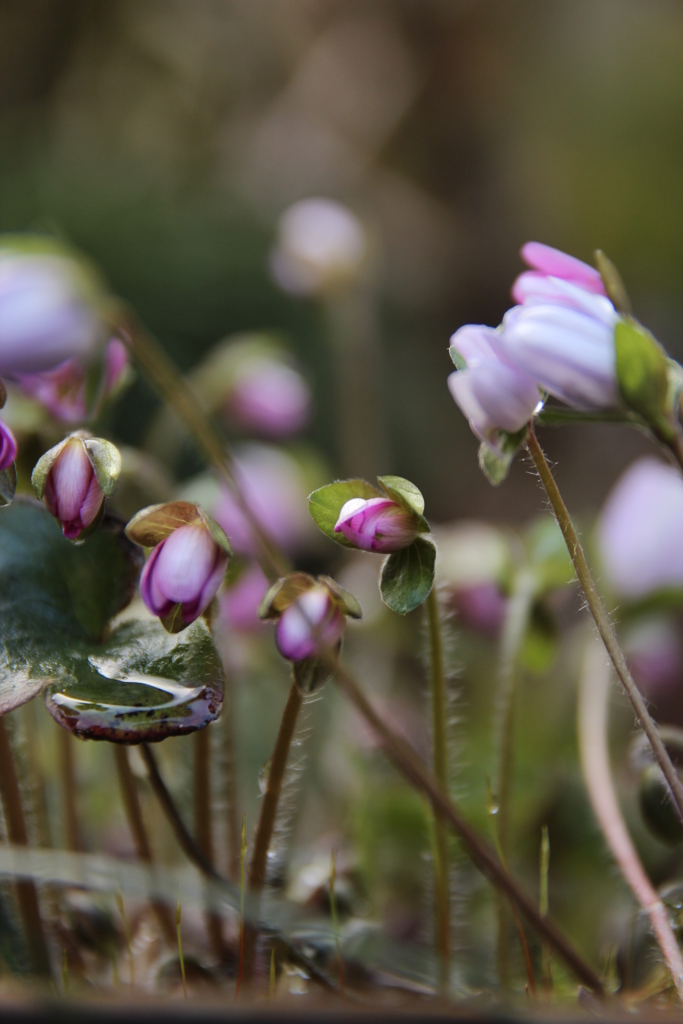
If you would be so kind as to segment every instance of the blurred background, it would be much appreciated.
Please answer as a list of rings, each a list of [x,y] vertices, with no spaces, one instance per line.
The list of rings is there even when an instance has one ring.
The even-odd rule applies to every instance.
[[[519,462],[505,486],[494,492],[477,471],[475,440],[446,392],[448,336],[465,321],[497,324],[510,302],[509,286],[521,267],[517,250],[532,237],[589,260],[599,246],[620,266],[638,313],[674,354],[681,355],[683,235],[679,228],[682,197],[683,11],[675,0],[578,0],[566,5],[537,0],[247,0],[4,0],[0,5],[0,229],[57,231],[89,253],[186,369],[223,336],[253,328],[280,331],[306,367],[317,399],[310,435],[339,470],[338,407],[324,311],[315,300],[286,295],[273,281],[267,265],[279,215],[292,202],[314,195],[338,199],[360,216],[373,242],[370,277],[377,356],[372,370],[383,456],[375,471],[404,474],[422,487],[432,519],[479,515],[519,520],[538,508],[540,498]],[[586,515],[594,512],[618,473],[647,443],[633,432],[602,426],[543,432],[571,508]],[[138,381],[121,402],[114,427],[122,441],[132,440],[153,412],[153,399]]]

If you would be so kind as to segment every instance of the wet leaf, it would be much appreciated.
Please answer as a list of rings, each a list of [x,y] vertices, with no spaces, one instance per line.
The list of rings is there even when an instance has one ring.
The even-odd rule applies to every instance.
[[[341,509],[346,502],[354,498],[368,499],[385,496],[380,490],[362,479],[353,479],[344,481],[339,481],[315,490],[309,497],[309,510],[317,525],[326,536],[345,547],[355,547],[341,532],[335,533],[334,528],[338,520]]]
[[[419,536],[409,547],[393,553],[387,558],[382,567],[380,582],[380,589],[383,601],[394,611],[400,614],[406,614],[419,606],[428,596],[434,583],[436,548],[432,542]]]

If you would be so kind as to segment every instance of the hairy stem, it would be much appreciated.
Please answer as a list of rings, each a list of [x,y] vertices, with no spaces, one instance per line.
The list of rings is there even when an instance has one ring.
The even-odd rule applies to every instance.
[[[281,792],[291,745],[300,712],[303,705],[303,696],[296,683],[292,682],[282,717],[274,749],[254,841],[253,850],[248,873],[248,888],[251,893],[256,894],[260,893],[266,881],[267,860],[275,826]],[[257,933],[250,927],[245,934],[244,971],[245,982],[249,983],[253,976]]]
[[[288,560],[279,552],[263,529],[245,500],[236,481],[234,463],[225,439],[206,414],[200,401],[160,344],[151,336],[131,311],[119,305],[112,318],[112,328],[126,345],[135,360],[169,405],[183,421],[208,461],[227,484],[250,525],[259,549],[259,560],[264,572],[271,581],[289,572]]]
[[[529,570],[522,569],[517,572],[507,606],[501,641],[498,667],[497,722],[495,747],[498,754],[495,791],[497,812],[495,822],[497,841],[503,863],[507,865],[509,861],[512,783],[514,764],[514,708],[518,657],[526,632],[533,600],[534,586],[533,576]],[[509,903],[500,892],[497,901],[497,960],[499,981],[504,987],[510,983]]]
[[[668,783],[679,820],[683,823],[683,787],[660,736],[659,732],[632,677],[608,615],[603,605],[590,571],[580,542],[546,459],[532,428],[530,427],[526,443],[552,507],[561,530],[587,603],[616,672],[633,706],[636,716],[650,743],[654,756]]]
[[[10,739],[4,719],[0,716],[0,797],[2,801],[8,840],[14,845],[29,847],[28,835],[19,786]],[[34,968],[37,974],[50,978],[51,972],[48,948],[44,931],[36,887],[32,880],[25,880],[16,884],[17,900]]]
[[[449,790],[447,737],[448,731],[448,708],[445,665],[440,613],[436,587],[433,587],[425,603],[429,640],[433,759],[433,772],[438,785],[445,794]],[[450,878],[449,835],[447,824],[438,814],[434,814],[434,858],[435,880],[434,919],[434,939],[440,966],[440,985],[444,992],[448,991],[450,975],[451,935]]]
[[[642,910],[648,915],[655,935],[679,996],[683,1001],[683,959],[665,908],[647,876],[631,840],[619,806],[610,768],[607,740],[607,723],[610,671],[602,646],[594,640],[588,646],[579,688],[578,729],[582,771],[593,809],[615,860]]]
[[[123,806],[139,860],[153,866],[154,858],[140,804],[136,781],[130,766],[128,749],[120,744],[112,744]],[[176,941],[176,929],[169,909],[163,902],[153,901],[152,905],[161,930],[167,941],[172,944]]]
[[[541,937],[545,938],[581,982],[597,994],[604,995],[604,989],[600,978],[578,953],[557,926],[547,917],[541,915],[535,903],[521,888],[494,853],[464,818],[437,784],[422,761],[405,739],[392,731],[366,698],[349,672],[339,663],[335,670],[336,682],[381,739],[388,757],[409,782],[429,799],[433,807],[448,823],[461,840],[474,864],[492,883],[514,901],[518,909]]]

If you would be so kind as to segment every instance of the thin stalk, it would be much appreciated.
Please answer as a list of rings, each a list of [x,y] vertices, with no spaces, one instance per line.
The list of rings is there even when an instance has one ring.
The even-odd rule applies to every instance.
[[[522,889],[504,867],[496,855],[462,816],[447,796],[436,783],[427,768],[407,741],[388,726],[366,698],[351,675],[338,663],[335,669],[335,682],[382,740],[388,757],[409,782],[429,799],[432,805],[449,824],[459,837],[476,867],[498,888],[505,892],[515,903],[521,913],[541,937],[545,938],[581,982],[598,995],[604,995],[603,985],[599,977],[577,952],[569,941],[549,917],[542,917],[535,903]]]
[[[63,805],[65,822],[66,844],[68,850],[78,853],[84,850],[77,806],[77,787],[73,755],[73,745],[76,741],[66,729],[58,728],[59,766],[59,772],[63,798]]]
[[[683,786],[664,746],[658,730],[632,677],[608,615],[603,605],[589,568],[577,534],[545,457],[532,428],[530,426],[526,443],[552,507],[561,530],[587,603],[616,672],[633,706],[636,716],[650,743],[654,756],[668,783],[679,820],[683,823]]]
[[[259,551],[259,561],[264,572],[272,582],[289,571],[288,561],[277,549],[265,532],[244,499],[236,480],[234,462],[225,439],[206,414],[201,403],[186,380],[160,345],[139,322],[131,310],[119,305],[112,315],[112,328],[129,349],[133,358],[140,366],[168,404],[184,422],[202,452],[231,490],[241,510],[247,519],[255,537]]]
[[[4,719],[0,716],[0,797],[2,801],[8,838],[11,844],[28,847],[28,834],[22,806],[21,796],[10,739]],[[35,971],[41,976],[50,977],[51,969],[48,948],[44,931],[37,892],[34,882],[29,879],[16,884],[17,899]]]
[[[181,973],[184,1000],[187,1001],[187,990],[185,964],[184,960],[181,931],[181,916],[182,912],[181,905],[181,893],[179,884],[178,891],[178,895],[176,907],[176,921],[177,943],[179,961]]]
[[[211,796],[211,780],[210,735],[208,727],[196,732],[193,737],[194,747],[194,793],[195,837],[197,845],[209,862],[213,864],[214,860]],[[221,918],[208,910],[206,918],[207,928],[213,950],[218,959],[222,959],[224,948]]]
[[[258,894],[262,891],[266,878],[268,852],[272,841],[282,787],[291,745],[300,712],[303,705],[303,696],[296,683],[292,682],[282,717],[274,749],[254,840],[253,851],[248,873],[248,888],[251,893]],[[252,928],[247,928],[245,936],[244,977],[245,983],[250,983],[253,977],[257,932]]]
[[[607,735],[607,724],[610,670],[601,647],[594,640],[588,647],[579,687],[578,728],[582,771],[593,809],[615,860],[642,910],[649,916],[653,931],[670,972],[679,997],[683,1002],[683,958],[663,903],[649,880],[632,842],[620,809],[610,768]]]
[[[532,573],[524,567],[515,576],[512,592],[508,600],[500,647],[498,667],[497,724],[495,748],[498,753],[496,777],[496,808],[495,827],[502,860],[507,866],[510,856],[510,832],[512,785],[514,766],[514,709],[518,659],[527,628],[534,595],[534,581]],[[499,981],[503,986],[509,986],[510,979],[509,908],[507,900],[499,892],[497,903],[497,961]]]
[[[433,587],[425,603],[429,641],[431,703],[432,719],[433,769],[434,776],[441,790],[446,793],[449,789],[448,766],[448,704],[441,618],[436,587]],[[434,859],[435,881],[434,918],[434,940],[439,962],[440,986],[443,992],[448,992],[450,976],[451,932],[449,832],[447,824],[438,814],[434,814]]]
[[[146,828],[144,822],[135,778],[131,769],[127,748],[119,744],[112,744],[118,777],[122,801],[139,860],[150,865],[154,865],[154,858]],[[175,929],[169,909],[163,902],[153,901],[152,905],[163,935],[171,945],[176,939]]]
[[[227,822],[227,874],[234,882],[238,881],[240,868],[240,824],[238,812],[237,775],[237,762],[235,748],[235,687],[232,673],[226,669],[226,690],[224,696],[222,719],[222,737],[220,766],[223,797]]]

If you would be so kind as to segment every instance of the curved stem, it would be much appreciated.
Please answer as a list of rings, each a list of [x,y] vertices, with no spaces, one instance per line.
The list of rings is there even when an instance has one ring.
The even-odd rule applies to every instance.
[[[497,812],[495,822],[499,850],[504,864],[508,863],[510,851],[510,830],[512,786],[514,762],[514,702],[519,652],[525,636],[534,595],[534,575],[527,569],[521,569],[516,574],[511,595],[508,600],[501,639],[498,670],[497,712],[498,716],[495,747],[498,753],[495,790]],[[506,987],[510,981],[509,924],[509,909],[507,900],[499,893],[497,912],[497,957],[499,980]]]
[[[130,766],[127,747],[118,744],[112,744],[122,800],[127,820],[135,845],[139,860],[150,865],[154,864],[154,859],[140,804],[136,781]],[[168,907],[162,902],[152,900],[152,905],[162,933],[171,945],[176,941],[176,930]]]
[[[587,603],[616,672],[632,704],[638,720],[649,740],[654,756],[668,783],[679,820],[683,823],[683,786],[660,737],[659,732],[632,677],[608,615],[603,605],[590,571],[578,537],[547,462],[532,428],[530,426],[526,443],[550,502],[561,530]]]
[[[599,977],[577,952],[566,937],[548,917],[541,914],[536,904],[520,887],[495,854],[463,817],[432,777],[427,768],[407,741],[392,730],[368,701],[352,676],[342,665],[338,664],[335,669],[335,681],[383,742],[386,754],[405,778],[429,799],[433,807],[448,823],[461,840],[474,864],[492,883],[514,901],[520,912],[535,929],[556,951],[582,983],[599,995],[604,995],[604,988]]]
[[[125,344],[135,360],[154,384],[168,404],[183,421],[208,460],[227,484],[251,527],[259,550],[259,561],[264,572],[272,581],[290,571],[287,559],[277,550],[246,502],[236,481],[234,462],[225,439],[207,416],[200,401],[160,344],[151,336],[131,311],[119,305],[112,317],[112,328]]]
[[[255,894],[260,894],[266,880],[267,860],[275,826],[279,802],[289,753],[303,701],[303,696],[296,683],[292,682],[282,717],[273,753],[265,791],[261,807],[247,879],[249,891]],[[257,932],[252,928],[247,928],[245,935],[244,966],[244,979],[248,984],[253,976]]]
[[[610,671],[602,646],[593,640],[588,647],[579,686],[578,727],[581,766],[593,809],[615,860],[642,910],[648,915],[655,935],[679,996],[683,1002],[683,958],[664,906],[646,874],[631,840],[619,806],[610,768],[607,740],[607,723]]]
[[[0,717],[0,797],[2,801],[8,840],[14,845],[28,847],[28,835],[10,738],[3,717]],[[41,916],[37,892],[34,882],[29,880],[16,883],[16,888],[18,904],[35,970],[40,975],[50,977],[51,973],[49,954]]]
[[[440,788],[447,794],[449,788],[447,735],[448,729],[448,710],[444,654],[440,612],[436,587],[433,587],[425,602],[429,639],[433,755],[433,774]],[[434,936],[440,964],[440,986],[445,993],[449,989],[451,941],[450,872],[449,839],[448,828],[442,818],[434,814],[434,856],[435,879]]]

